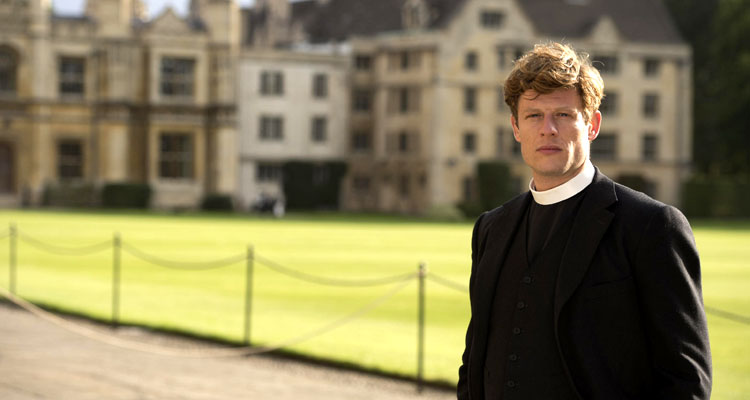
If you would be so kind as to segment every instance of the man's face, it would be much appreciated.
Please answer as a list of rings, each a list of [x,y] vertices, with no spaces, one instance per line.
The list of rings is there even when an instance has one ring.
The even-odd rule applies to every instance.
[[[548,94],[539,94],[533,90],[528,90],[520,96],[518,106],[518,120],[511,116],[515,139],[521,144],[522,155],[525,162],[532,170],[536,190],[547,190],[563,184],[578,174],[582,169],[589,155],[590,142],[597,137],[601,122],[601,115],[597,110],[591,117],[588,123],[584,120],[582,101],[575,88],[560,89]]]

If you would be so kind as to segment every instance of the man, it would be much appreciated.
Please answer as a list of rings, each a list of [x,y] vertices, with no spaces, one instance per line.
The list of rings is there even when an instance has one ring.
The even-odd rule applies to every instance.
[[[458,386],[458,399],[575,399],[598,400],[633,399],[709,399],[711,386],[711,363],[707,328],[701,293],[699,260],[689,224],[679,211],[614,182],[602,174],[589,162],[590,142],[596,138],[603,118],[598,110],[603,94],[603,80],[587,59],[567,46],[555,43],[537,46],[517,62],[505,85],[505,100],[512,112],[511,123],[524,160],[533,173],[529,191],[480,216],[473,231],[470,294],[472,314],[467,333]]]

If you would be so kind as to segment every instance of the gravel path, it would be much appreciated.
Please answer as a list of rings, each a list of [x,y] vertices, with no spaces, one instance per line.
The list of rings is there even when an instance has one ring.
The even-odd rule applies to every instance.
[[[267,356],[215,359],[176,358],[131,351],[101,343],[70,332],[4,302],[0,302],[0,399],[7,400],[94,400],[177,399],[181,400],[214,399],[276,399],[280,400],[303,399],[386,399],[391,400],[414,399],[456,399],[451,391],[427,389],[419,396],[413,384],[374,376]],[[116,331],[117,336],[149,343],[187,344],[195,342],[133,328],[123,328]]]

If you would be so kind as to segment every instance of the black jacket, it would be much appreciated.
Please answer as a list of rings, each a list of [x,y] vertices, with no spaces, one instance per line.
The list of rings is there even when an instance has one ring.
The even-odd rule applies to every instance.
[[[699,259],[689,223],[679,211],[612,181],[597,170],[594,180],[587,190],[562,257],[555,291],[554,322],[557,345],[569,380],[582,400],[645,399],[709,399],[711,388],[711,361],[706,319],[702,300]],[[470,283],[471,317],[466,337],[466,346],[459,372],[458,399],[483,400],[483,372],[490,312],[497,280],[510,244],[532,195],[526,192],[494,210],[484,213],[475,224],[472,241],[472,267]]]

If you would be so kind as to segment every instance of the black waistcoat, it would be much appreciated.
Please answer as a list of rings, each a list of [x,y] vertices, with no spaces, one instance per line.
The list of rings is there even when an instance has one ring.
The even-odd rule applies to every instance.
[[[563,208],[555,213],[535,211],[534,223],[539,225],[529,228],[529,209],[525,213],[502,267],[492,307],[485,364],[484,379],[485,399],[516,399],[531,400],[572,399],[576,398],[565,375],[554,335],[554,298],[555,286],[560,260],[570,234],[573,218],[583,195],[582,193],[555,206]],[[536,238],[533,244],[526,241],[528,237]],[[535,241],[541,238],[544,242],[541,246]],[[533,205],[530,208],[543,206]]]

